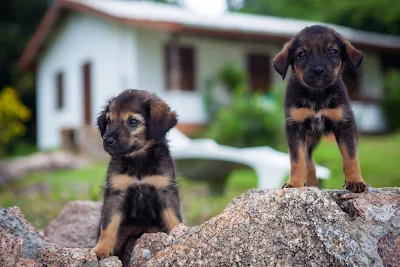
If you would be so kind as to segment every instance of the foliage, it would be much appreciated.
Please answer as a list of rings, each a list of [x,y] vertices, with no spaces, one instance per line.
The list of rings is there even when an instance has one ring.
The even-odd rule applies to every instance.
[[[272,92],[269,98],[259,93],[250,93],[242,87],[238,87],[234,93],[232,103],[230,106],[223,107],[218,113],[216,119],[212,122],[208,131],[208,136],[220,144],[238,147],[265,146],[266,144],[277,149],[282,143],[284,125],[283,108],[283,96],[280,96],[283,92],[282,88],[275,88]]]
[[[400,115],[399,111],[400,103],[400,69],[392,69],[386,73],[384,81],[386,91],[384,94],[382,101],[382,107],[387,119],[389,130],[394,131],[400,129]]]
[[[5,87],[0,93],[0,154],[5,151],[6,146],[13,142],[16,138],[21,136],[25,133],[26,129],[25,125],[22,123],[29,119],[31,115],[30,111],[20,100],[15,89],[9,87]]]
[[[237,68],[235,64],[231,63],[226,63],[221,69],[218,73],[217,76],[218,80],[226,87],[231,91],[232,91],[239,86],[243,85],[245,82],[246,77],[244,73],[244,72]]]
[[[375,0],[353,1],[343,0],[336,0],[331,6],[324,1],[318,0],[282,0],[278,1],[262,0],[244,0],[239,7],[239,12],[262,14],[282,17],[302,19],[327,22],[380,33],[400,34],[400,6],[397,1],[389,0],[383,0],[378,2]],[[239,2],[236,0],[228,0],[231,9],[235,9],[234,2]]]
[[[51,1],[47,0],[4,0],[0,2],[0,89],[10,85],[15,88],[18,88],[22,102],[26,104],[34,113],[36,109],[35,96],[35,78],[33,72],[24,72],[18,68],[17,63],[28,41],[32,36],[48,6]],[[35,141],[36,130],[35,127],[35,114],[32,114],[32,119],[27,122],[27,131],[24,140],[31,143]]]
[[[229,94],[233,93],[234,89],[238,87],[243,87],[245,83],[245,75],[243,71],[237,68],[235,64],[228,62],[214,75],[208,78],[205,83],[205,89],[203,95],[203,99],[206,109],[208,117],[210,121],[214,120],[217,113],[226,103],[223,103],[216,94],[216,86],[220,84],[226,89]]]

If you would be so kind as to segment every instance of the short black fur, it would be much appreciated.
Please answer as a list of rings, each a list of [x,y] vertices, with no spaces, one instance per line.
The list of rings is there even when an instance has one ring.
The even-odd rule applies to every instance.
[[[361,177],[359,170],[357,155],[357,129],[346,87],[342,78],[342,73],[345,68],[350,68],[356,75],[363,59],[362,53],[356,49],[333,29],[324,26],[316,25],[304,29],[294,36],[290,42],[286,44],[281,52],[274,58],[273,67],[285,79],[289,65],[292,70],[288,79],[285,100],[286,134],[292,164],[291,177],[285,187],[292,187],[303,186],[303,179],[306,179],[316,185],[315,169],[311,154],[322,136],[333,132],[341,149],[346,180],[346,187],[353,191],[363,191],[366,186]]]

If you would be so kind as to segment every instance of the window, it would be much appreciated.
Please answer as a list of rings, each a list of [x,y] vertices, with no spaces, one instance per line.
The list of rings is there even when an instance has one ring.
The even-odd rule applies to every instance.
[[[256,92],[256,91],[261,92],[269,92],[270,88],[271,78],[270,80],[271,65],[271,61],[268,55],[252,53],[247,55],[247,68],[248,74],[249,84],[251,91]]]
[[[165,48],[164,56],[165,60],[165,65],[166,83],[167,89],[177,89],[185,91],[195,91],[195,52],[193,48],[186,46],[182,46],[176,43],[169,43]]]
[[[343,80],[347,88],[348,95],[351,100],[359,99],[361,97],[360,93],[359,82],[359,78],[361,69],[359,69],[358,74],[357,76],[352,69],[347,65],[346,65],[343,72]]]
[[[83,95],[84,115],[84,122],[86,125],[90,125],[92,121],[91,114],[91,63],[85,63],[82,68],[83,76]]]
[[[59,110],[63,108],[64,106],[64,77],[62,72],[58,72],[56,76],[56,101],[57,109]]]

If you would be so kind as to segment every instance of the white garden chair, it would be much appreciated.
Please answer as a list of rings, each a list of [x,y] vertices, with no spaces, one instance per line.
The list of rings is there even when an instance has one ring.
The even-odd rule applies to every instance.
[[[289,155],[285,153],[277,151],[267,146],[246,148],[236,148],[217,144],[213,139],[191,139],[175,128],[169,132],[168,138],[172,155],[177,162],[179,167],[179,160],[197,160],[194,162],[199,162],[199,160],[205,160],[207,164],[203,164],[201,169],[196,172],[204,172],[204,175],[211,170],[206,167],[214,161],[232,163],[232,170],[235,163],[238,164],[248,166],[256,172],[258,180],[258,188],[264,189],[269,188],[279,188],[282,184],[289,173],[290,169],[290,162]],[[331,174],[330,170],[321,166],[316,166],[316,172],[318,179],[328,179]],[[220,167],[214,165],[209,167],[216,170]],[[202,173],[197,174],[201,178]]]

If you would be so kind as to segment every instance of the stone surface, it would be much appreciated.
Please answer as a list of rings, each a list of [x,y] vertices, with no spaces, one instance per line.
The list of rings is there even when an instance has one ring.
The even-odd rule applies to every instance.
[[[122,262],[118,259],[119,258],[114,256],[112,257],[111,257],[104,259],[99,262],[99,267],[122,267]]]
[[[54,245],[49,245],[38,250],[37,257],[44,266],[71,267],[98,267],[99,265],[96,254],[92,250],[88,249],[74,248],[62,248],[58,246]]]
[[[148,234],[143,234],[141,238],[137,240],[137,242],[132,254],[131,261],[129,267],[141,266],[147,262],[150,258],[158,252],[175,243],[191,229],[183,224],[180,224],[174,228],[168,236],[166,233]]]
[[[0,267],[40,267],[44,266],[59,267],[97,267],[101,266],[108,267],[122,267],[121,263],[115,256],[99,262],[94,252],[90,249],[76,248],[66,248],[51,244],[44,239],[29,223],[24,217],[18,207],[14,207],[6,209],[0,208]],[[96,203],[92,203],[94,206]]]
[[[199,226],[190,228],[181,224],[174,228],[169,235],[163,233],[145,234],[138,240],[133,250],[129,266],[323,266],[399,266],[400,258],[400,188],[372,189],[360,195],[343,191],[330,191],[313,188],[296,189],[251,190],[231,202],[221,214]],[[18,208],[0,209],[0,266],[37,267],[46,266],[121,267],[121,262],[114,256],[99,262],[91,249],[60,247],[45,240],[25,219]],[[71,244],[90,247],[92,239],[85,239],[81,232],[91,228],[75,222],[82,217],[87,217],[99,211],[101,203],[79,202],[70,203],[49,228],[55,232],[70,227],[69,233],[75,237],[68,236],[68,230],[58,236],[67,238]],[[72,219],[68,216],[79,216]],[[81,224],[87,223],[82,220]]]
[[[42,264],[35,261],[36,260],[28,259],[22,259],[20,260],[16,263],[15,267],[40,267],[44,266]]]
[[[95,246],[98,238],[98,232],[100,220],[102,203],[100,202],[84,201],[71,201],[63,208],[57,218],[49,223],[44,232],[44,235],[47,240],[52,243],[63,247],[78,248],[91,248]]]
[[[379,240],[378,247],[379,254],[381,257],[382,261],[385,266],[399,266],[400,264],[400,234],[388,234]]]
[[[353,194],[342,191],[327,191],[314,188],[304,188],[300,189],[252,190],[233,200],[222,213],[200,226],[183,231],[178,238],[161,233],[144,235],[137,242],[131,261],[131,266],[395,266],[399,263],[400,205],[400,188],[374,189],[361,194]]]
[[[32,226],[25,218],[18,207],[14,207],[7,209],[0,209],[0,252],[0,266],[14,266],[20,258],[33,258],[35,255],[37,250],[45,245],[45,242],[43,238]]]

